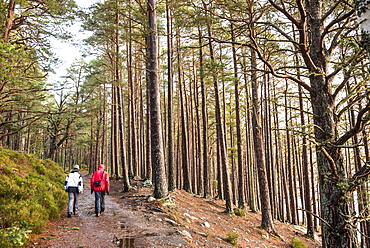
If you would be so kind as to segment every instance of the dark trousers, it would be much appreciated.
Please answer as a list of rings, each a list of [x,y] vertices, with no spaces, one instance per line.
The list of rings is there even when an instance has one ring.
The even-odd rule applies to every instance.
[[[105,195],[105,191],[94,191],[95,193],[95,212],[96,214],[100,214],[100,213],[104,212],[105,208],[105,199],[104,201]]]

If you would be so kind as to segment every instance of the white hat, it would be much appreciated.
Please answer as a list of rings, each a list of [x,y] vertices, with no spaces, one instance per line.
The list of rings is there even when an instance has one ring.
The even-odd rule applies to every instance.
[[[79,165],[75,165],[74,164],[73,169],[75,169],[79,170]]]

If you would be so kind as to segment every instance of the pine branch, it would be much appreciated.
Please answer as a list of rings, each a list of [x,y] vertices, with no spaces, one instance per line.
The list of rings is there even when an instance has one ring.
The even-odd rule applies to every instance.
[[[367,180],[368,180],[370,173],[370,161],[367,161],[364,166],[357,171],[350,179],[348,184],[347,193],[355,191],[357,187],[363,183]]]

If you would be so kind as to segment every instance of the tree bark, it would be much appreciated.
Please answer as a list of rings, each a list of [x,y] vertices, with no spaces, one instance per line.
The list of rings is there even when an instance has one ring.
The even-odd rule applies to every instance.
[[[237,147],[237,157],[238,179],[238,189],[239,187],[238,196],[238,208],[245,209],[245,172],[243,160],[242,141],[240,114],[240,109],[239,84],[237,64],[236,49],[235,44],[232,47],[233,56],[234,74],[234,85],[235,104],[236,124]],[[232,41],[235,42],[234,28],[231,22],[231,29]]]
[[[331,84],[325,80],[325,57],[321,42],[323,28],[321,18],[322,2],[318,0],[313,0],[308,7],[309,16],[308,25],[312,33],[311,46],[309,54],[315,66],[312,70],[309,78],[313,91],[311,91],[311,100],[313,111],[314,123],[317,127],[314,131],[315,137],[319,144],[316,149],[317,162],[319,173],[320,196],[321,206],[321,216],[327,223],[322,224],[323,248],[339,247],[357,247],[357,238],[356,231],[347,222],[351,212],[348,198],[342,194],[341,184],[345,178],[343,164],[343,159],[339,148],[325,145],[336,139],[336,126],[334,114],[334,97],[330,94]]]
[[[251,76],[252,96],[252,124],[254,143],[255,161],[257,165],[259,185],[260,196],[261,202],[262,220],[261,227],[267,231],[272,233],[276,233],[274,229],[271,212],[269,192],[266,172],[266,168],[263,149],[263,142],[261,130],[259,110],[258,91],[256,68],[257,68],[255,51],[251,48],[251,64],[252,72]]]
[[[304,206],[305,210],[307,210],[306,214],[307,226],[307,236],[313,238],[314,238],[314,231],[313,218],[311,213],[312,211],[311,203],[312,205],[311,197],[311,193],[310,189],[315,187],[313,186],[315,185],[310,185],[310,181],[309,178],[310,178],[308,158],[307,145],[307,140],[304,136],[302,139],[302,160],[304,188],[304,192],[305,192],[304,196],[302,196],[304,199]],[[305,123],[303,102],[302,89],[300,85],[299,87],[299,94],[300,116],[302,129],[302,133],[305,133]],[[311,175],[312,178],[315,175]]]
[[[183,84],[182,65],[179,63],[178,68],[179,95],[180,105],[181,130],[181,153],[182,157],[181,162],[182,171],[183,185],[183,189],[188,192],[192,192],[190,180],[190,163],[188,157],[188,125],[186,114],[187,112],[185,108],[186,102],[184,101],[185,95],[184,97]],[[178,35],[177,37],[177,43],[178,55],[177,57],[179,62],[181,62],[180,51],[180,43]]]
[[[151,143],[151,157],[153,170],[154,196],[156,198],[162,198],[168,195],[168,190],[164,160],[164,153],[162,131],[160,100],[160,89],[158,61],[158,42],[157,31],[156,0],[147,0],[148,22],[148,58],[149,62],[148,64],[149,82],[150,110],[150,121]]]
[[[173,144],[173,79],[172,58],[173,54],[172,49],[172,26],[171,17],[170,0],[166,0],[166,10],[167,44],[167,63],[168,67],[167,72],[168,76],[167,77],[168,83],[167,81],[168,89],[168,106],[167,104],[168,112],[168,124],[167,122],[168,129],[167,138],[168,136],[167,146],[167,150],[168,156],[167,154],[168,166],[168,191],[174,191],[176,187],[175,180],[175,171],[173,155],[174,151]]]
[[[294,180],[296,180],[293,175],[294,165],[293,166],[292,154],[291,143],[290,132],[289,128],[287,128],[286,131],[286,144],[287,148],[286,163],[288,178],[288,184],[289,192],[288,190],[289,197],[289,201],[290,209],[291,211],[289,216],[288,217],[289,222],[293,224],[297,224],[298,221],[296,211],[297,213],[295,194]],[[284,95],[285,103],[285,107],[284,105],[285,113],[285,126],[289,127],[289,115],[288,111],[289,105],[287,97],[288,82],[286,80],[285,97]]]
[[[9,41],[10,32],[11,32],[13,24],[14,17],[15,11],[15,0],[10,0],[8,4],[8,11],[6,24],[5,31],[3,35],[3,41],[6,43],[10,42]]]
[[[226,143],[224,136],[223,125],[221,113],[221,108],[219,96],[219,91],[218,82],[216,76],[213,76],[213,80],[215,95],[215,101],[216,123],[217,135],[219,154],[219,160],[221,168],[221,173],[220,177],[222,177],[223,183],[222,187],[226,203],[226,212],[230,213],[233,211],[232,206],[232,201],[233,203],[231,189],[230,174],[228,166],[227,156]],[[211,61],[215,61],[214,57],[212,41],[210,39],[209,44]],[[212,37],[210,28],[208,25],[208,31],[209,37]]]
[[[202,155],[203,169],[203,179],[204,197],[208,199],[211,195],[210,178],[210,165],[208,153],[209,148],[208,141],[208,122],[207,103],[206,98],[207,100],[204,78],[203,52],[202,35],[201,29],[202,28],[198,27],[199,35],[199,50],[200,84],[201,89],[202,109],[202,135],[203,151]]]

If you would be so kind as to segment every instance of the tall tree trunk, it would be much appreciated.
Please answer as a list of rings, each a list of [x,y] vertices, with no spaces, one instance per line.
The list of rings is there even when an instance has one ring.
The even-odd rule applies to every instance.
[[[286,159],[286,165],[288,177],[289,199],[291,214],[292,215],[288,216],[288,220],[293,224],[297,224],[298,222],[296,212],[295,190],[294,185],[294,180],[296,180],[293,175],[294,165],[293,166],[291,143],[290,132],[289,128],[287,128],[286,131],[286,143],[287,149],[286,154],[287,152]],[[288,111],[289,105],[287,97],[288,86],[288,82],[286,80],[286,85],[284,97],[285,101],[285,107],[284,105],[285,113],[285,126],[289,127],[289,116]]]
[[[261,130],[259,109],[258,90],[256,68],[257,68],[255,51],[251,48],[251,65],[252,71],[251,75],[252,95],[252,124],[254,143],[255,161],[257,165],[259,184],[260,197],[261,201],[262,220],[261,227],[267,231],[272,233],[276,233],[274,229],[271,212],[269,192],[266,172],[266,168],[263,149],[264,148]]]
[[[129,175],[134,176],[139,176],[138,169],[138,156],[137,152],[138,142],[138,136],[136,132],[137,128],[137,124],[136,119],[137,121],[136,104],[136,90],[135,85],[133,81],[132,50],[133,48],[132,43],[132,39],[130,36],[127,46],[127,78],[130,91],[129,96],[130,99],[129,104],[129,128],[128,137],[130,145],[128,151],[127,150],[128,156],[128,164],[127,166]],[[132,23],[131,19],[132,17],[131,10],[131,6],[129,10],[128,31],[129,35],[133,34],[132,33]],[[131,5],[131,1],[129,1],[128,5]]]
[[[204,195],[204,184],[203,179],[204,175],[204,168],[202,162],[202,140],[200,109],[199,89],[198,86],[199,83],[197,79],[197,71],[196,66],[198,62],[196,58],[198,56],[193,52],[193,80],[194,84],[193,89],[194,101],[195,121],[195,127],[194,133],[195,131],[193,145],[194,143],[195,163],[195,171],[197,171],[196,180],[196,184],[197,194]]]
[[[145,146],[146,154],[146,162],[147,160],[146,167],[147,165],[146,177],[148,181],[153,182],[153,170],[152,161],[151,156],[152,158],[151,141],[151,128],[150,130],[151,123],[150,102],[151,96],[150,98],[149,81],[149,72],[147,72],[146,75],[147,82],[146,87],[146,106],[149,111],[147,111],[146,116],[146,142]],[[149,64],[149,60],[147,63]]]
[[[275,175],[276,171],[276,165],[274,162],[274,158],[273,154],[275,153],[272,138],[272,117],[270,113],[272,113],[271,108],[271,103],[273,102],[271,99],[271,81],[268,74],[266,74],[262,77],[261,92],[261,99],[263,99],[261,106],[262,117],[261,122],[262,129],[264,134],[262,136],[264,139],[264,150],[270,152],[266,152],[265,155],[266,172],[269,191],[270,200],[271,215],[273,219],[276,215],[276,213],[278,206],[275,201],[276,193],[275,189],[277,188],[275,184],[277,180],[274,180]]]
[[[204,197],[208,199],[211,195],[210,178],[210,165],[208,153],[209,148],[208,141],[208,122],[207,103],[206,98],[207,100],[204,78],[203,52],[202,33],[200,26],[198,27],[199,35],[199,52],[200,82],[201,91],[202,107],[202,135],[203,151],[202,155],[203,169],[203,179]]]
[[[158,42],[157,31],[156,0],[147,0],[148,22],[148,58],[149,62],[148,64],[149,80],[150,112],[151,149],[151,153],[153,172],[154,193],[153,194],[155,198],[162,198],[168,195],[168,190],[164,160],[164,155],[162,131],[160,100],[160,89],[158,61]]]
[[[247,190],[246,194],[247,196],[246,201],[251,211],[255,213],[258,212],[257,195],[255,184],[256,180],[255,179],[254,161],[252,149],[252,142],[253,136],[251,131],[252,129],[251,120],[251,116],[250,111],[246,111],[246,121],[245,125],[246,135],[245,133],[246,139],[246,177],[247,181],[246,190]],[[247,67],[246,53],[243,49],[243,64],[242,62],[243,68],[243,76],[245,85],[246,99],[246,109],[251,109],[252,104],[251,103],[251,97],[249,84],[248,77],[249,72],[247,68],[249,65]]]
[[[127,192],[130,187],[128,168],[126,161],[125,152],[125,141],[124,132],[125,134],[124,125],[124,110],[123,112],[124,107],[122,97],[123,99],[122,92],[122,77],[120,67],[121,69],[120,50],[120,34],[117,28],[115,36],[116,41],[115,42],[115,71],[116,85],[117,101],[118,123],[119,145],[120,162],[121,162],[123,182],[123,191]],[[120,1],[116,0],[116,18],[115,23],[118,27],[120,20],[119,12],[118,10],[119,2]],[[116,168],[115,174],[118,178],[119,174],[118,166]]]
[[[99,123],[101,126],[102,131],[101,133],[101,137],[99,136],[101,143],[99,147],[100,147],[99,151],[96,156],[95,163],[97,163],[97,161],[109,161],[108,158],[110,154],[109,153],[109,145],[108,147],[109,142],[106,141],[107,131],[108,127],[107,126],[107,113],[108,103],[106,94],[104,93],[102,97],[100,95],[99,98],[103,101],[99,101],[103,103],[102,111],[100,113],[99,119]],[[104,91],[102,92],[106,92],[106,84],[104,84],[103,87]]]
[[[136,149],[136,145],[135,143],[137,138],[135,132],[135,118],[134,95],[133,77],[132,68],[132,36],[131,38],[132,30],[132,26],[131,1],[129,0],[127,4],[128,4],[128,18],[127,22],[128,28],[127,32],[129,36],[126,45],[126,51],[127,57],[126,61],[127,65],[127,80],[129,91],[127,99],[128,99],[127,113],[127,121],[128,125],[127,136],[127,140],[129,149],[127,149],[127,167],[129,176],[136,176],[137,174],[133,171],[135,167],[134,163],[135,163],[137,158],[135,155]],[[118,25],[118,23],[115,24]]]
[[[323,238],[323,248],[338,247],[357,247],[357,242],[356,231],[351,227],[347,225],[348,218],[351,212],[350,207],[350,201],[348,196],[342,195],[343,192],[341,188],[342,180],[345,177],[342,157],[338,148],[322,147],[318,146],[316,154],[319,171],[320,194],[321,204],[321,216],[327,223],[322,224]],[[312,97],[312,101],[315,125],[320,128],[315,128],[315,137],[322,143],[332,140],[335,132],[334,127],[333,105],[331,96],[323,89],[325,82],[322,76],[314,76],[311,80],[313,88],[316,88],[316,94]]]
[[[331,144],[337,137],[334,109],[334,101],[333,97],[330,93],[331,86],[324,76],[325,74],[325,58],[321,39],[323,31],[323,24],[321,20],[322,1],[317,0],[313,0],[308,7],[309,16],[308,23],[312,36],[312,42],[310,45],[310,55],[315,67],[311,72],[309,79],[313,90],[311,93],[311,102],[313,110],[314,125],[318,127],[314,131],[315,137],[319,144],[316,149],[317,162],[319,175],[321,210],[321,216],[326,223],[322,224],[323,244],[323,248],[339,247],[357,247],[357,236],[356,231],[349,225],[348,220],[351,212],[350,207],[350,201],[347,195],[343,195],[343,190],[341,186],[345,177],[343,164],[343,160],[339,147],[325,145],[326,143]]]
[[[217,136],[219,151],[219,156],[222,174],[220,177],[222,177],[223,183],[223,191],[226,203],[226,212],[230,213],[233,211],[232,206],[232,201],[233,203],[232,197],[230,177],[230,174],[228,166],[227,156],[226,143],[223,129],[223,125],[221,113],[221,108],[219,96],[219,92],[218,81],[216,77],[217,76],[213,76],[214,89],[215,93],[215,102],[216,122]],[[213,44],[210,38],[209,45],[211,61],[215,61],[213,49]],[[211,30],[210,26],[208,26],[208,33],[209,37],[212,37]]]
[[[178,52],[177,50],[178,67],[178,71],[179,93],[180,107],[181,129],[181,153],[182,157],[181,161],[182,171],[183,185],[183,189],[188,192],[192,192],[190,180],[190,163],[188,157],[188,123],[186,115],[187,112],[185,108],[186,103],[183,99],[187,97],[184,96],[183,85],[184,84],[183,80],[181,60],[180,53],[180,40],[178,35],[177,38],[177,46]]]
[[[241,128],[240,113],[239,84],[240,84],[238,76],[237,60],[236,53],[236,48],[234,44],[232,47],[233,56],[234,74],[234,85],[235,104],[236,124],[237,147],[237,157],[238,179],[238,189],[239,187],[238,196],[238,208],[245,209],[245,182],[244,184],[245,177],[242,148],[242,139]],[[234,28],[231,22],[231,29],[232,41],[235,42]]]
[[[173,145],[173,79],[172,58],[173,54],[172,49],[172,19],[170,5],[170,0],[166,0],[166,6],[167,42],[167,64],[168,68],[167,71],[168,77],[167,75],[168,95],[168,124],[167,122],[168,129],[167,138],[168,136],[167,147],[168,153],[167,157],[168,163],[168,191],[174,191],[176,187],[175,180],[175,171],[173,157],[174,150]]]
[[[118,167],[119,159],[119,141],[118,136],[119,138],[118,131],[118,117],[117,96],[117,88],[113,82],[112,87],[112,110],[111,131],[111,168],[112,174],[115,170],[114,168]],[[95,164],[93,170],[94,170],[98,167]]]
[[[311,193],[310,189],[314,187],[314,185],[310,185],[310,181],[309,178],[310,178],[308,158],[307,145],[307,140],[304,136],[302,139],[302,162],[303,172],[304,190],[305,194],[302,196],[304,199],[304,207],[306,211],[307,229],[307,236],[313,238],[314,236],[314,228],[312,214],[312,210],[311,203],[312,205],[311,197]],[[302,89],[300,85],[299,88],[299,94],[300,116],[302,129],[302,133],[305,133],[305,126],[304,109],[303,102]],[[312,178],[315,175],[311,175]]]
[[[123,105],[121,87],[117,85],[117,94],[118,98],[117,100],[118,110],[117,108],[118,114],[118,124],[119,144],[119,148],[120,160],[122,169],[123,187],[123,191],[126,192],[130,189],[129,173],[128,168],[126,161],[125,154],[125,147],[124,126],[124,118]],[[118,178],[118,171],[116,171],[116,175]]]
[[[198,172],[196,161],[196,156],[195,154],[197,153],[196,146],[196,136],[195,131],[196,129],[195,124],[196,122],[194,116],[194,106],[195,88],[193,91],[193,88],[194,80],[190,80],[189,87],[189,93],[190,91],[189,97],[186,93],[185,96],[185,102],[186,110],[188,118],[187,117],[188,129],[188,138],[189,142],[188,143],[189,151],[188,151],[190,163],[189,169],[191,179],[192,177],[191,184],[191,189],[194,194],[199,194],[199,188],[197,185],[197,179],[199,171]]]

